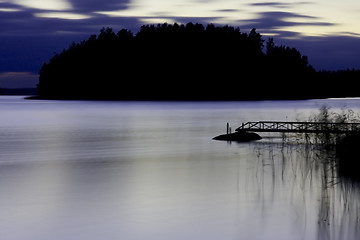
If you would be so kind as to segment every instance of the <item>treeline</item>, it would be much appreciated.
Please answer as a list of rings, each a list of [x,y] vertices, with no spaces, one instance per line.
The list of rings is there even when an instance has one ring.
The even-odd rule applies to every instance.
[[[315,80],[323,85],[323,89],[326,90],[326,97],[360,97],[360,90],[356,87],[360,82],[360,70],[352,69],[345,69],[347,70],[329,71],[321,71],[317,72]]]
[[[130,30],[123,29],[116,33],[110,28],[103,28],[98,35],[91,35],[88,40],[73,44],[62,52],[52,57],[48,63],[44,63],[39,73],[38,91],[41,98],[60,99],[110,99],[133,100],[231,100],[254,99],[291,99],[325,97],[330,97],[328,92],[322,90],[328,89],[326,72],[322,72],[320,78],[318,73],[309,65],[307,57],[294,48],[282,46],[276,46],[270,37],[266,43],[254,28],[248,33],[242,33],[239,28],[228,26],[203,25],[190,23],[183,25],[166,23],[157,25],[144,25],[135,36]]]
[[[0,95],[28,95],[32,96],[37,95],[37,89],[35,88],[0,88]]]

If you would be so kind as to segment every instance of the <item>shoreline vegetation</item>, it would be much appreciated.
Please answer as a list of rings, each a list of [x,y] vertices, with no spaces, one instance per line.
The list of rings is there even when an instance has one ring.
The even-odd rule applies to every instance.
[[[315,160],[325,163],[333,168],[333,176],[334,180],[341,179],[353,180],[360,183],[360,162],[358,159],[358,147],[360,144],[360,129],[354,132],[348,133],[332,133],[328,131],[332,124],[356,124],[360,123],[360,113],[356,113],[350,109],[343,109],[340,111],[331,111],[329,107],[324,106],[319,109],[318,113],[313,114],[306,120],[296,120],[299,122],[324,123],[331,123],[328,125],[324,124],[320,125],[319,132],[315,133],[282,133],[282,137],[281,145],[285,145],[288,144],[292,146],[305,147],[305,149],[310,150],[315,153],[314,156],[316,156]],[[227,122],[227,133],[219,135],[212,139],[215,140],[240,143],[260,140],[263,138],[255,132],[242,130],[232,133]]]
[[[298,135],[305,141],[305,145],[316,147],[312,150],[318,151],[318,156],[322,156],[321,158],[330,165],[335,167],[338,177],[359,182],[360,178],[360,163],[358,155],[358,147],[360,144],[360,129],[358,132],[350,134],[330,134],[325,132],[320,134],[313,134],[312,137],[307,134]],[[360,123],[360,112],[355,112],[351,109],[343,109],[339,112],[332,111],[329,107],[325,106],[320,108],[318,113],[309,117],[309,121],[331,123]]]
[[[303,142],[304,146],[315,153],[315,161],[319,161],[326,165],[332,173],[327,176],[335,182],[347,180],[354,182],[360,183],[360,163],[358,155],[358,147],[360,144],[360,129],[357,133],[343,134],[335,134],[327,133],[326,128],[325,128],[323,133],[311,134],[305,133],[297,134],[297,141]],[[341,111],[332,111],[328,106],[324,106],[319,109],[318,113],[312,114],[307,120],[311,122],[328,123],[360,123],[360,112],[355,112],[351,109],[341,109]],[[283,138],[284,144],[288,139]]]
[[[185,24],[144,25],[135,35],[125,28],[116,33],[110,28],[103,28],[98,35],[94,35],[79,43],[73,43],[59,54],[55,54],[39,71],[38,95],[34,99],[85,100],[209,100],[267,100],[351,97],[359,96],[355,85],[360,76],[360,70],[349,70],[333,72],[325,71],[316,71],[309,63],[307,57],[302,55],[297,49],[286,46],[276,46],[272,37],[266,40],[254,28],[248,33],[242,33],[239,28],[228,26],[203,25],[190,23]]]

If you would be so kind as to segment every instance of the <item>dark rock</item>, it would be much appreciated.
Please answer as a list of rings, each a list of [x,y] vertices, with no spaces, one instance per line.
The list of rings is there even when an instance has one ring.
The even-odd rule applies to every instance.
[[[220,135],[213,138],[214,140],[233,141],[242,142],[246,142],[258,140],[263,139],[258,134],[244,131],[238,131],[238,132],[227,134]]]

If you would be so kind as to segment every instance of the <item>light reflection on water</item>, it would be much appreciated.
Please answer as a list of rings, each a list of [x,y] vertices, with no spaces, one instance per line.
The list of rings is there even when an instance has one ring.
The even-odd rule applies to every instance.
[[[305,116],[325,104],[339,108],[345,105],[355,109],[360,100],[328,100],[308,101],[195,103],[107,102],[86,102],[26,101],[18,97],[0,97],[0,108],[2,115],[0,122],[0,220],[1,239],[181,239],[356,239],[359,235],[360,197],[359,188],[348,183],[335,183],[332,168],[325,160],[329,159],[302,145],[281,143],[278,138],[270,138],[254,143],[232,144],[210,140],[213,136],[224,133],[226,121],[235,127],[244,121],[271,120],[293,120],[300,115]]]

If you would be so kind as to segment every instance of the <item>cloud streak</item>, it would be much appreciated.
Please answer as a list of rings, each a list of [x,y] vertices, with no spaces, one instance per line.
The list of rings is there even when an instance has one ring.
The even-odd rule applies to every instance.
[[[141,25],[152,19],[168,19],[169,22],[176,21],[190,21],[203,23],[220,22],[221,18],[225,21],[227,14],[234,16],[243,14],[243,10],[239,8],[220,8],[214,11],[218,12],[214,16],[208,15],[196,16],[186,15],[186,17],[181,14],[177,15],[170,15],[165,12],[159,13],[148,13],[142,16],[140,11],[137,15],[132,16],[126,15],[112,16],[104,14],[100,14],[100,12],[125,10],[129,8],[131,0],[69,0],[69,4],[73,7],[70,10],[60,11],[31,8],[22,5],[5,2],[0,2],[0,9],[8,9],[17,10],[16,12],[0,11],[0,35],[47,35],[63,33],[82,34],[92,34],[105,26],[109,26],[115,28],[127,28],[133,31],[137,31]],[[255,28],[276,33],[280,35],[285,32],[291,32],[291,30],[281,31],[282,27],[308,26],[327,27],[336,25],[334,23],[323,21],[313,16],[298,14],[290,10],[288,11],[266,11],[258,12],[254,18],[242,20],[233,19],[226,24],[234,25],[238,25],[244,28]],[[300,5],[311,4],[310,2],[296,2],[292,3],[272,2],[259,2],[248,4],[256,10],[259,7],[289,8]],[[300,36],[295,30],[292,34]]]
[[[129,0],[100,0],[102,1],[96,0],[69,0],[73,7],[73,10],[79,13],[84,13],[86,14],[97,11],[123,10],[127,8],[131,1]]]
[[[291,2],[293,3],[286,2],[288,3],[282,2],[258,2],[256,3],[252,3],[248,5],[256,7],[261,7],[265,6],[266,7],[283,8],[288,8],[295,7],[300,5],[304,5],[313,4],[312,2]]]
[[[296,37],[294,36],[300,37],[301,33],[294,31],[288,31],[281,29],[286,27],[287,29],[292,27],[303,26],[320,26],[318,27],[327,26],[334,26],[334,23],[321,21],[316,17],[289,12],[281,11],[274,11],[272,12],[264,12],[258,13],[254,19],[246,20],[242,20],[237,23],[242,27],[248,29],[255,28],[261,31],[262,30],[267,32],[278,35],[282,37]]]
[[[73,10],[69,11],[58,11],[28,8],[27,8],[20,5],[7,3],[0,3],[0,36],[42,36],[57,35],[60,33],[66,33],[74,35],[88,35],[98,32],[102,27],[109,26],[123,28],[129,27],[134,29],[135,27],[137,28],[141,25],[138,18],[134,17],[118,17],[117,19],[111,18],[82,9],[77,11]],[[1,11],[1,9],[12,9],[17,11]],[[111,6],[111,1],[109,1],[107,6]]]

